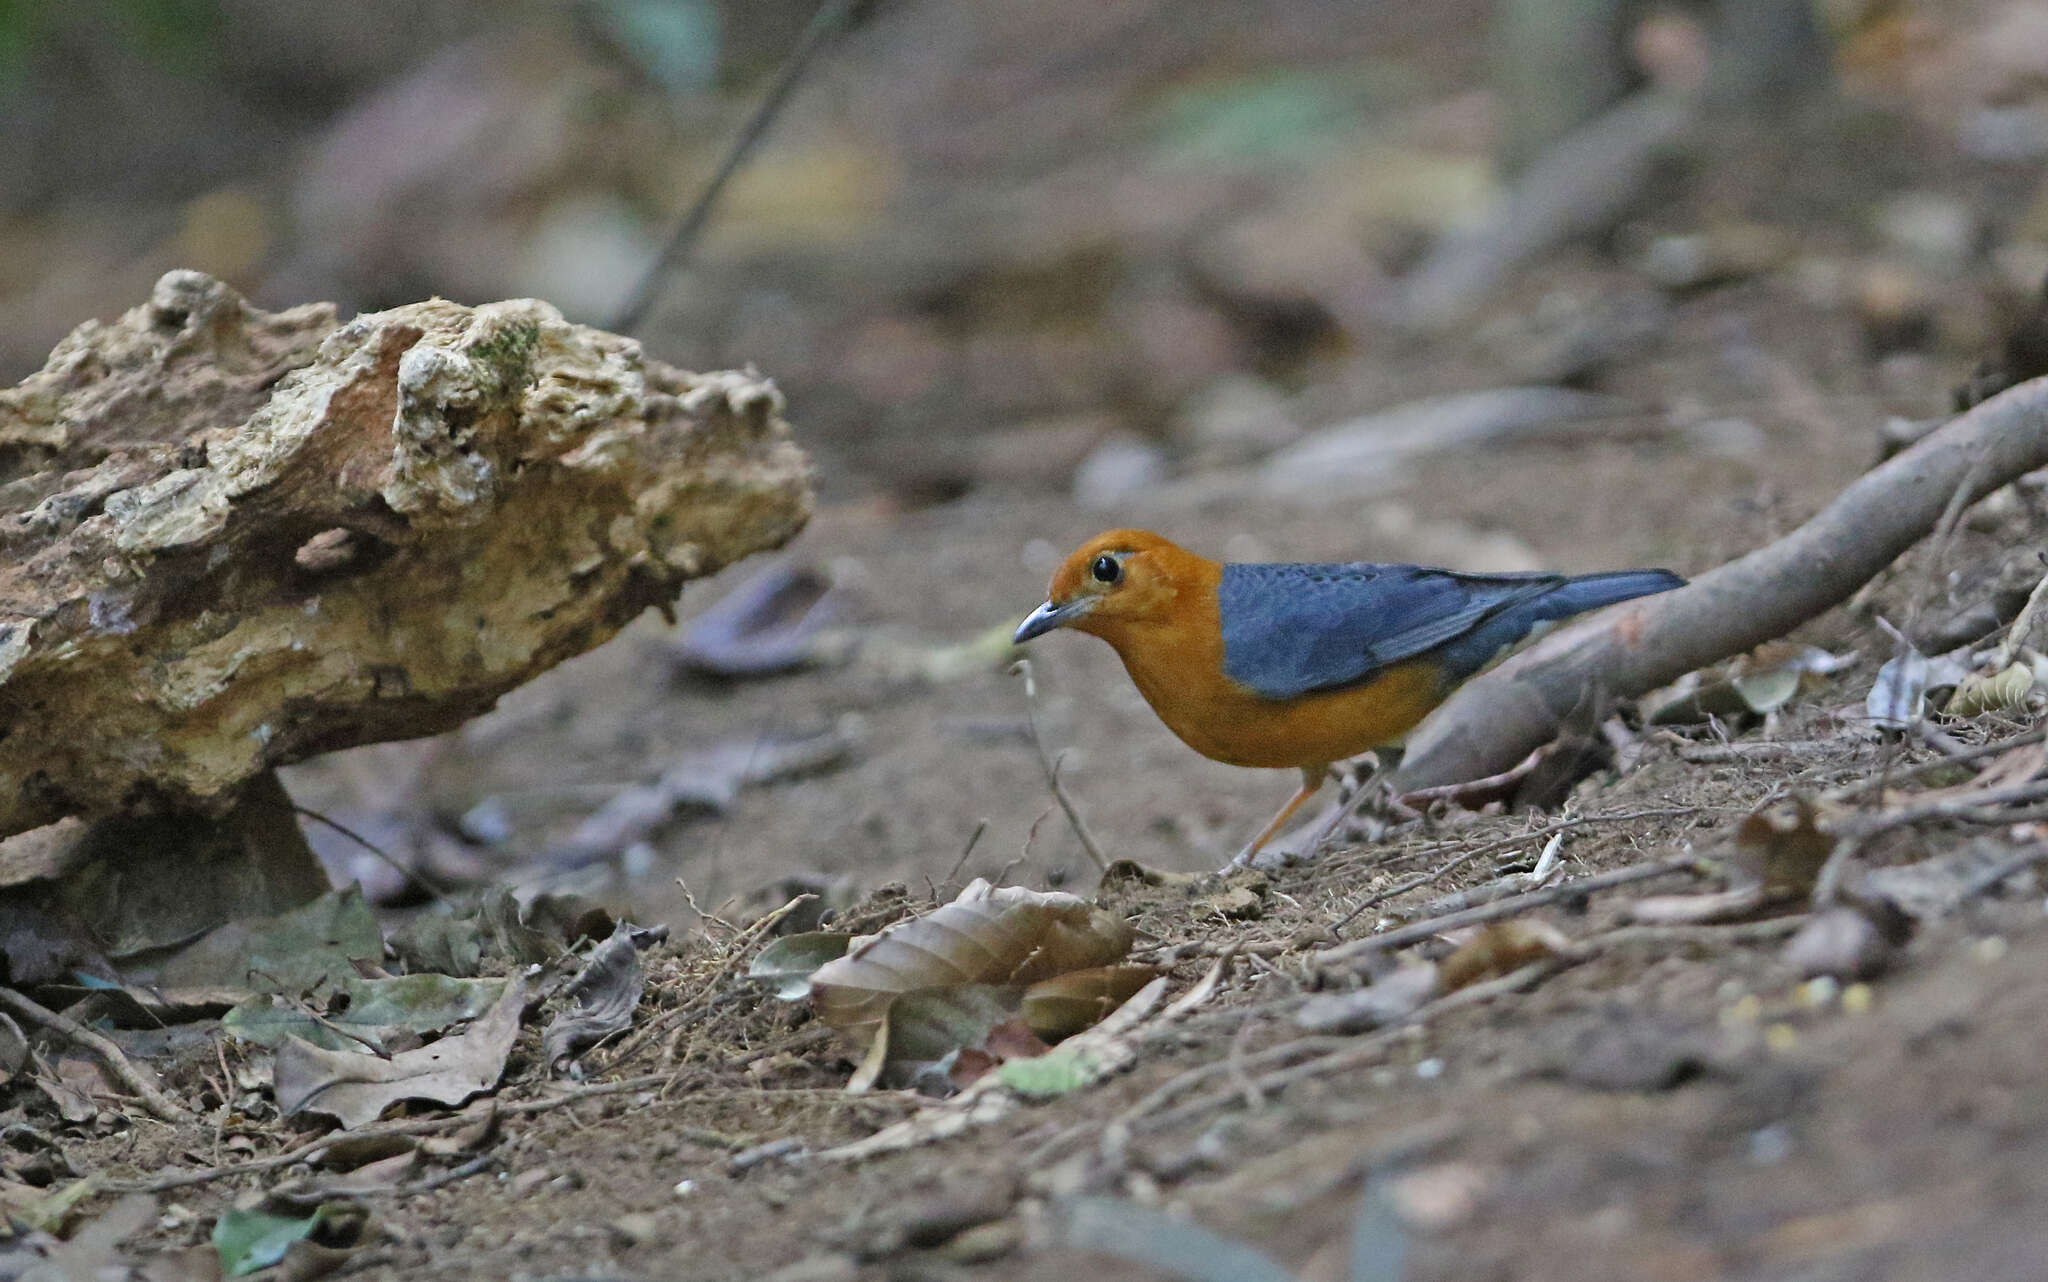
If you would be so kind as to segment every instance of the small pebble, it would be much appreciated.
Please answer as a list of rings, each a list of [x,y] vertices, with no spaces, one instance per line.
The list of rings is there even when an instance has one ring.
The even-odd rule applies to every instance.
[[[1442,1060],[1432,1057],[1418,1062],[1415,1067],[1415,1075],[1422,1080],[1435,1080],[1441,1076],[1445,1067]]]
[[[1980,963],[1990,964],[2001,960],[2009,950],[2008,942],[2001,936],[1989,936],[1976,941],[1973,947],[1973,954]]]
[[[1870,1012],[1874,1003],[1874,992],[1870,985],[1856,982],[1843,990],[1841,998],[1842,1007],[1845,1013],[1853,1015],[1860,1015]]]
[[[1824,975],[1813,979],[1802,985],[1799,990],[1800,999],[1806,1006],[1818,1010],[1832,1006],[1840,993],[1841,985],[1831,976]]]
[[[1793,1148],[1792,1136],[1788,1128],[1781,1124],[1773,1124],[1755,1130],[1750,1137],[1748,1158],[1751,1163],[1759,1166],[1774,1165],[1783,1161],[1791,1155]]]
[[[1765,1043],[1773,1052],[1788,1053],[1797,1046],[1799,1039],[1797,1031],[1790,1025],[1783,1023],[1774,1023],[1765,1028]]]

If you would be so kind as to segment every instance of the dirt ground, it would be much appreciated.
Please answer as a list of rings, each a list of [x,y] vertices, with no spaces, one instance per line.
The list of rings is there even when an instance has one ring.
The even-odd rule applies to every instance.
[[[1262,892],[1255,920],[1204,917],[1196,889],[1124,889],[1109,898],[1168,950],[1176,995],[1198,981],[1228,944],[1248,947],[1205,1008],[1142,1039],[1128,1072],[947,1141],[853,1164],[787,1155],[737,1168],[733,1152],[787,1139],[814,1153],[915,1112],[917,1097],[839,1094],[848,1068],[796,1007],[732,984],[667,1050],[598,1079],[662,1069],[670,1079],[513,1118],[486,1168],[434,1190],[374,1199],[375,1225],[343,1275],[400,1278],[1066,1278],[1080,1268],[1170,1278],[1067,1245],[1082,1196],[1114,1197],[1168,1216],[1127,1226],[1128,1240],[1167,1240],[1189,1221],[1264,1250],[1303,1279],[1344,1279],[1360,1209],[1412,1279],[2018,1279],[2044,1275],[2048,1120],[2038,1083],[2048,999],[2039,893],[1983,898],[1915,937],[1892,972],[1868,985],[1802,984],[1771,938],[1699,937],[1621,947],[1542,981],[1389,1034],[1304,1037],[1291,1018],[1307,990],[1351,988],[1360,974],[1313,960],[1325,932],[1367,897],[1487,842],[1492,852],[1339,928],[1353,939],[1446,892],[1529,866],[1552,815],[1456,816],[1298,868],[1237,876]],[[733,685],[675,675],[668,628],[652,620],[519,694],[450,748],[374,749],[385,773],[409,751],[423,773],[410,803],[455,810],[493,791],[642,778],[691,746],[862,719],[860,747],[844,767],[747,791],[727,816],[681,822],[662,837],[644,874],[583,883],[678,933],[654,965],[649,1014],[698,994],[727,937],[692,914],[674,877],[714,913],[788,875],[846,879],[862,894],[895,880],[922,904],[984,817],[989,828],[959,873],[1089,891],[1095,878],[1043,789],[1017,680],[991,664],[941,683],[852,665]],[[1695,572],[1792,524],[1875,456],[1867,413],[1769,424],[1765,448],[1746,458],[1704,455],[1652,438],[1450,455],[1370,504],[1286,505],[1238,496],[1145,518],[1197,547],[1280,557],[1443,558],[1444,547],[1507,533],[1546,563],[1574,569],[1657,562]],[[1633,770],[1582,784],[1561,855],[1574,876],[1719,846],[1751,806],[1790,790],[1816,791],[1930,754],[1852,732],[1884,642],[1866,621],[1838,610],[1801,634],[1863,660],[1747,737],[1808,745],[1784,760],[1689,762],[1678,738],[1652,739]],[[1086,815],[1113,856],[1180,873],[1216,868],[1287,789],[1284,779],[1199,760],[1158,727],[1101,645],[1059,636],[1036,650],[1044,724]],[[907,513],[862,500],[829,504],[790,554],[849,573],[865,620],[894,637],[956,643],[1019,617],[1041,597],[1044,558],[1105,522],[1050,496],[981,497]],[[203,1163],[221,1134],[150,1125],[79,1143],[73,1162],[118,1178]],[[1785,299],[1732,290],[1698,300],[1684,325],[1779,324],[1819,348],[1848,339],[1798,326]],[[169,1191],[164,1246],[192,1240],[207,1215],[275,1176],[253,1175]],[[1618,923],[1620,902],[1686,884],[1675,876],[1538,912],[1575,938]],[[1988,529],[1965,528],[1952,564],[1985,566],[2042,534],[2011,513]],[[346,812],[357,771],[331,760],[294,778],[302,801]],[[1873,604],[1896,614],[1931,581],[1922,556],[1898,569]],[[226,1122],[260,1155],[292,1143],[272,1124]],[[1930,830],[1901,859],[1962,846],[1969,832]],[[1952,726],[1967,741],[2013,733],[2010,724]],[[685,621],[725,589],[717,583],[685,600]],[[574,808],[519,855],[543,853]],[[531,1083],[506,1098],[546,1099]]]
[[[1555,813],[1444,813],[1302,866],[1102,891],[1143,933],[1138,954],[1167,968],[1169,1004],[1215,976],[1216,990],[1185,1015],[1140,1026],[1122,1072],[931,1144],[853,1162],[821,1156],[934,1104],[907,1092],[843,1093],[852,1065],[798,1005],[733,978],[744,959],[719,921],[759,914],[805,884],[868,925],[930,904],[973,875],[1093,896],[1099,877],[1047,791],[1009,654],[958,651],[1035,607],[1058,556],[1102,527],[1138,524],[1228,559],[1414,561],[1471,568],[1710,568],[1788,531],[1875,462],[1886,416],[1934,416],[1995,332],[1988,287],[1943,314],[1983,341],[1879,345],[1867,300],[1815,281],[1858,265],[1850,212],[1905,173],[1992,203],[2035,176],[1968,168],[1888,132],[1882,145],[1760,153],[1753,168],[1723,166],[1659,216],[1687,230],[1730,208],[1798,225],[1805,264],[1675,293],[1652,341],[1602,374],[1599,390],[1627,408],[1557,441],[1441,452],[1367,493],[1281,497],[1232,481],[1158,486],[1106,510],[1082,507],[1064,486],[993,475],[954,496],[826,474],[817,518],[783,556],[834,575],[862,645],[848,662],[744,682],[691,675],[672,658],[677,631],[763,567],[750,563],[685,593],[676,627],[654,617],[527,687],[454,737],[333,756],[290,772],[295,798],[412,858],[458,857],[483,878],[580,890],[674,934],[651,955],[642,1023],[688,1014],[627,1063],[597,1053],[580,1087],[544,1083],[531,1030],[512,1059],[500,1139],[405,1187],[365,1196],[371,1223],[334,1275],[378,1279],[850,1280],[1256,1278],[1190,1225],[1261,1250],[1303,1282],[1684,1282],[1713,1279],[1855,1282],[2048,1278],[2048,944],[2042,888],[2024,871],[1919,927],[1882,972],[1861,983],[1803,979],[1773,918],[1632,936],[1535,978],[1433,1005],[1389,1032],[1306,1033],[1294,1017],[1310,995],[1363,988],[1374,968],[1321,953],[1423,915],[1438,897],[1531,869],[1552,833],[1572,879],[1725,848],[1753,808],[1935,760],[1935,749],[1869,733],[1862,703],[1890,646],[1875,616],[1935,626],[1962,613],[2048,533],[2009,492],[1963,522],[1950,546],[1910,554],[1866,597],[1795,634],[1857,661],[1764,721],[1641,733],[1636,760],[1594,772]],[[1102,644],[1058,634],[1032,646],[1042,735],[1109,856],[1175,876],[1218,869],[1287,795],[1293,778],[1200,759],[1161,727]],[[279,1158],[310,1137],[218,1100],[203,1121],[178,1127],[130,1117],[64,1134],[65,1157],[79,1173],[156,1188],[158,1218],[142,1239],[173,1278],[224,1208],[307,1171]],[[683,814],[638,846],[574,868],[558,854],[598,799],[698,751],[833,729],[853,744],[843,762],[742,790],[724,814]],[[1532,335],[1481,321],[1434,340],[1378,335],[1345,358],[1346,404],[1388,405],[1447,390],[1511,385]],[[1606,242],[1549,256],[1487,309],[1494,322],[1643,289]],[[1527,915],[1579,941],[1622,928],[1633,900],[1719,885],[1710,870],[1687,869],[1550,904]],[[1895,833],[1870,858],[1900,866],[1987,845],[1991,861],[2040,840],[2037,815],[1994,824],[1923,824]],[[900,462],[919,438],[837,425],[816,443],[821,458]],[[449,854],[448,830],[491,797],[515,816],[495,847]],[[261,1069],[210,1047],[166,1083],[203,1099],[209,1076]],[[308,834],[341,878],[384,876],[345,841],[315,826]],[[2018,720],[1990,716],[1943,725],[1966,746],[2023,734]],[[947,460],[1005,425],[972,421],[929,434]],[[1778,754],[1702,754],[1725,736]],[[1214,895],[1235,887],[1253,906],[1222,916]],[[447,1129],[438,1114],[386,1126]]]

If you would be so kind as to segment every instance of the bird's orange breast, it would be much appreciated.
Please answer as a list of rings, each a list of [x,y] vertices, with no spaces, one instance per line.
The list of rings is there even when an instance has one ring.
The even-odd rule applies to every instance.
[[[1229,765],[1271,768],[1315,766],[1349,758],[1373,748],[1396,744],[1443,700],[1441,673],[1426,660],[1400,664],[1358,686],[1284,699],[1267,699],[1224,676],[1222,635],[1213,594],[1181,598],[1171,617],[1091,628],[1117,651],[1134,683],[1166,726],[1198,753]]]

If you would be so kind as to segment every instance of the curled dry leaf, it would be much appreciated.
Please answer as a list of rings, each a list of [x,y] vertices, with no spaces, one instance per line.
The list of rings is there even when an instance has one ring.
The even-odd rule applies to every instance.
[[[573,1009],[560,1012],[550,1023],[543,1037],[543,1060],[552,1070],[563,1060],[628,1027],[646,984],[639,952],[668,937],[668,927],[640,928],[622,920],[565,990],[575,1002]]]
[[[286,1116],[310,1111],[335,1117],[349,1130],[376,1120],[394,1102],[419,1099],[453,1106],[496,1085],[518,1032],[526,994],[524,979],[514,979],[493,1007],[466,1031],[384,1059],[364,1052],[327,1050],[290,1038],[276,1053],[273,1080],[278,1107]]]
[[[1927,697],[1940,689],[1956,687],[1970,675],[1967,648],[1933,657],[1926,656],[1895,631],[1897,649],[1894,657],[1881,666],[1865,704],[1872,724],[1879,729],[1905,730],[1922,718]]]
[[[1818,647],[1780,641],[1768,643],[1725,663],[1693,673],[1643,699],[1645,721],[1658,725],[1698,724],[1714,717],[1733,718],[1747,714],[1762,716],[1777,710],[1801,692],[1818,688],[1828,677],[1854,664],[1859,656],[1854,652],[1838,655]]]
[[[1969,674],[1959,683],[1944,710],[1948,716],[1966,718],[1986,713],[2007,713],[2025,710],[2036,687],[2035,673],[2028,664],[2016,661],[2003,669],[1991,674]]]
[[[863,1055],[863,1067],[849,1086],[860,1089],[876,1080],[897,1049],[892,1044],[893,1011],[906,996],[976,986],[1019,990],[1060,975],[1111,965],[1128,951],[1135,934],[1125,921],[1070,894],[995,887],[979,878],[950,903],[855,942],[845,956],[821,966],[811,977],[812,994],[819,1016]],[[986,1014],[992,1016],[1006,1003],[992,1001]],[[1090,996],[1106,1003],[1107,986]]]
[[[1094,1025],[1160,974],[1156,968],[1140,966],[1102,966],[1071,972],[1032,984],[1023,993],[1020,1014],[1033,1034],[1053,1042]]]

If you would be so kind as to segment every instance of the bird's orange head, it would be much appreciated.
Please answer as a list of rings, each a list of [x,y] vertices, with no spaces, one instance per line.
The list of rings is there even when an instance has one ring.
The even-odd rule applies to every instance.
[[[1096,535],[1071,554],[1051,578],[1047,601],[1031,613],[1018,628],[1013,639],[1019,644],[1063,626],[1114,640],[1130,626],[1174,620],[1177,605],[1205,589],[1212,594],[1220,569],[1216,564],[1183,549],[1157,534],[1141,530],[1119,529]]]

